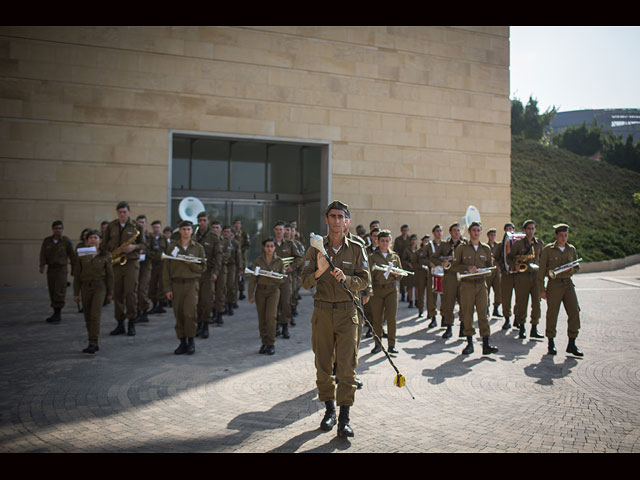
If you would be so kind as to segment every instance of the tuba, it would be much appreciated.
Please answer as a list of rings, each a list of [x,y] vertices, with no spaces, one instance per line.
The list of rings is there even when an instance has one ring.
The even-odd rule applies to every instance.
[[[112,252],[112,264],[119,264],[121,267],[127,263],[127,259],[126,255],[123,251],[124,247],[128,246],[135,242],[140,233],[140,231],[136,229],[136,233],[134,235]]]

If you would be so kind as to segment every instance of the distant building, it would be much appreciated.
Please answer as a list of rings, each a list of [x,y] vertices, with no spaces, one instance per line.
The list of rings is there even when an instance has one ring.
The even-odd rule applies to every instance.
[[[610,132],[617,136],[622,135],[625,140],[628,135],[632,135],[635,141],[640,140],[640,109],[600,109],[598,110],[580,110],[556,113],[551,125],[553,134],[557,134],[569,127],[574,126],[579,126],[586,122],[586,126],[590,126],[595,118],[598,124],[603,127],[603,133]]]

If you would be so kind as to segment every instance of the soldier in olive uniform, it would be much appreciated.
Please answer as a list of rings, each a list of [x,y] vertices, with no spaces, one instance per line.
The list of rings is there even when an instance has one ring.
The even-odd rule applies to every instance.
[[[75,263],[76,254],[71,240],[67,237],[63,235],[63,224],[61,220],[57,220],[52,223],[52,235],[45,238],[40,248],[39,269],[40,273],[44,273],[46,264],[47,268],[47,282],[51,305],[54,313],[45,320],[50,323],[59,323],[61,320],[61,311],[65,304],[68,270],[68,264],[71,263],[72,269]]]
[[[432,261],[442,241],[442,229],[441,225],[437,224],[432,229],[433,239],[429,241],[425,249],[424,255],[429,267],[429,274],[427,278],[428,293],[427,294],[427,315],[431,320],[429,328],[437,327],[436,316],[438,300],[438,295],[442,296],[442,294],[434,291],[433,287],[434,269],[437,265]],[[444,327],[444,320],[443,307],[444,303],[441,299],[440,311],[442,324]]]
[[[163,260],[163,286],[167,298],[172,301],[175,318],[175,331],[180,343],[174,354],[193,354],[195,350],[194,339],[197,327],[197,314],[199,281],[206,268],[206,258],[203,246],[192,239],[193,225],[191,221],[182,221],[179,226],[180,240],[173,242],[168,246],[167,254],[174,257],[180,256],[187,259],[194,259],[188,261],[167,259]]]
[[[151,223],[152,229],[148,251],[148,255],[152,266],[149,287],[149,297],[152,302],[152,307],[149,314],[166,313],[163,304],[165,300],[162,284],[162,254],[165,253],[168,246],[167,238],[162,233],[162,226],[160,220],[156,220]]]
[[[497,250],[497,254],[494,258],[500,272],[500,280],[502,313],[505,319],[502,329],[507,330],[511,327],[510,318],[512,311],[512,307],[511,307],[515,281],[515,275],[504,256],[504,237],[503,241],[498,244]],[[511,233],[515,231],[515,226],[510,221],[504,225],[504,231]]]
[[[112,258],[101,245],[101,234],[97,231],[88,231],[87,246],[95,248],[95,253],[77,257],[74,270],[74,301],[79,301],[82,295],[83,312],[88,335],[88,347],[84,349],[82,353],[95,354],[99,349],[98,341],[100,330],[101,313],[105,299],[110,300],[113,293],[113,277]]]
[[[467,338],[467,345],[462,353],[469,354],[474,351],[473,340],[475,329],[473,324],[474,314],[474,306],[478,319],[478,324],[483,343],[483,354],[489,354],[497,352],[497,348],[489,344],[490,328],[488,318],[488,297],[486,281],[483,275],[464,277],[460,282],[460,305],[461,315],[464,319],[464,334]],[[457,273],[477,273],[479,269],[485,269],[493,266],[493,258],[490,247],[485,243],[480,242],[482,228],[480,222],[472,222],[469,227],[470,242],[459,245],[455,250],[455,258],[452,265],[451,270]]]
[[[385,321],[387,325],[388,353],[398,353],[395,347],[397,320],[398,295],[397,280],[402,277],[391,272],[385,277],[385,272],[374,269],[375,265],[383,266],[392,265],[398,268],[402,268],[400,257],[390,248],[391,242],[391,231],[382,229],[378,234],[378,242],[379,248],[368,258],[371,270],[371,282],[373,293],[371,300],[371,309],[373,313],[373,326],[375,334],[381,339],[383,335],[382,328]],[[381,351],[381,346],[376,343],[371,353],[375,354]]]
[[[242,230],[242,221],[238,218],[236,218],[233,223],[234,232],[235,238],[240,245],[241,249],[242,263],[238,268],[238,271],[242,274],[239,276],[238,287],[238,299],[242,301],[245,297],[244,293],[245,287],[245,279],[243,273],[247,265],[247,255],[251,245],[250,237],[246,231]]]
[[[151,304],[149,297],[149,287],[151,276],[152,265],[148,254],[150,247],[151,234],[147,229],[147,220],[145,215],[137,215],[136,220],[141,229],[140,237],[144,246],[140,249],[139,266],[139,273],[137,294],[138,300],[138,313],[136,319],[136,323],[148,323],[148,311],[150,310]]]
[[[454,311],[456,300],[460,305],[460,295],[459,282],[456,276],[456,272],[451,269],[451,262],[453,261],[455,249],[467,241],[462,237],[458,223],[454,223],[449,226],[450,239],[442,242],[431,259],[433,264],[442,266],[445,272],[442,281],[442,313],[444,324],[446,328],[443,338],[448,338],[452,336],[452,327],[454,323]],[[459,337],[464,336],[464,312],[461,307],[459,310],[460,328]]]
[[[519,338],[526,338],[525,327],[529,297],[531,297],[531,312],[530,319],[531,327],[530,336],[534,338],[544,338],[537,332],[537,327],[541,314],[540,297],[537,280],[537,271],[539,260],[544,244],[541,239],[535,237],[536,226],[534,220],[526,220],[522,226],[526,236],[516,241],[513,245],[508,255],[508,262],[516,273],[514,286],[516,299],[514,323],[519,329]],[[520,261],[525,256],[530,258]]]
[[[197,313],[197,327],[196,336],[205,339],[209,337],[209,325],[211,322],[211,314],[213,306],[214,292],[214,286],[221,268],[222,256],[222,252],[219,238],[209,226],[209,218],[206,212],[200,212],[197,217],[198,223],[198,227],[194,235],[194,240],[198,243],[203,246],[206,258],[206,268],[199,281],[199,291]]]
[[[276,337],[281,333],[282,337],[286,339],[290,337],[288,327],[291,321],[291,313],[292,277],[294,271],[298,269],[302,263],[303,259],[295,245],[291,240],[286,240],[284,236],[285,232],[285,223],[282,221],[277,221],[273,228],[276,249],[275,254],[282,259],[292,257],[293,261],[285,268],[285,272],[288,274],[287,281],[283,282],[280,287],[280,298],[278,319],[276,329]]]
[[[226,310],[229,315],[234,315],[233,309],[238,307],[237,303],[238,299],[238,282],[241,272],[238,268],[243,264],[241,247],[238,241],[234,238],[234,234],[230,226],[224,225],[222,232],[222,236],[228,240],[227,249],[230,251],[226,265],[227,269],[226,298]]]
[[[145,247],[141,235],[141,229],[138,223],[130,217],[130,208],[126,202],[120,202],[116,208],[118,218],[110,222],[105,231],[104,243],[107,250],[112,253],[122,246],[128,244],[122,248],[123,252],[122,260],[116,261],[113,266],[114,276],[114,310],[117,327],[109,334],[116,335],[127,333],[130,337],[135,335],[135,319],[137,315],[137,286],[139,274],[139,260],[140,251]],[[124,322],[128,318],[127,330],[125,331]]]
[[[494,302],[493,301],[494,306],[492,316],[498,317],[502,316],[499,311],[499,307],[501,303],[501,282],[500,284],[501,274],[500,269],[496,268],[492,273],[492,274],[486,277],[487,288],[488,290],[488,296],[493,288]],[[492,228],[487,231],[487,243],[491,249],[494,260],[494,265],[497,265],[497,258],[501,244],[496,241],[496,228]]]
[[[579,270],[577,251],[574,246],[568,243],[568,234],[569,226],[565,224],[554,225],[556,241],[545,245],[540,257],[539,269],[537,275],[537,280],[541,298],[546,300],[547,304],[546,323],[546,330],[545,334],[548,339],[548,354],[553,355],[557,353],[554,342],[560,305],[563,304],[568,316],[568,326],[567,331],[569,340],[566,352],[582,358],[583,352],[579,350],[575,343],[580,327],[580,309],[574,285],[571,278],[574,273]],[[554,278],[549,277],[545,290],[544,280],[556,268],[567,265],[572,262],[577,262],[573,267],[561,273],[557,273]]]
[[[419,254],[418,243],[418,239],[416,234],[409,235],[409,245],[405,248],[402,258],[400,256],[403,269],[414,272],[414,275],[403,276],[401,281],[404,281],[407,293],[408,308],[412,308],[417,307],[416,286],[417,286],[416,273],[419,265],[418,258]]]
[[[257,274],[259,275],[250,275],[248,287],[248,298],[250,303],[256,305],[259,331],[262,343],[259,352],[271,355],[275,353],[275,339],[276,323],[280,292],[279,286],[285,281],[287,277],[277,278]],[[267,238],[262,243],[264,253],[253,262],[252,269],[255,273],[256,268],[266,271],[284,274],[284,263],[275,253],[275,239]]]
[[[298,315],[297,308],[299,301],[299,291],[301,286],[300,279],[300,275],[302,267],[302,261],[299,265],[292,273],[291,278],[292,283],[291,306],[291,325],[295,327],[295,322],[294,318]],[[300,240],[295,227],[292,223],[285,225],[285,238],[293,242],[300,256],[304,258],[305,250],[304,244]]]
[[[401,234],[394,239],[392,247],[394,252],[402,259],[405,250],[409,244],[409,228],[406,224],[401,226]],[[407,293],[406,281],[404,277],[400,281],[400,287],[399,289],[401,297],[401,301],[405,301]]]
[[[370,284],[368,265],[360,245],[349,240],[344,234],[345,220],[348,216],[348,206],[342,202],[334,201],[325,209],[325,221],[329,227],[329,234],[323,238],[324,247],[336,268],[332,270],[328,261],[319,250],[311,246],[306,251],[302,276],[302,287],[309,290],[315,288],[312,320],[312,345],[315,356],[316,378],[319,400],[325,403],[326,409],[325,415],[321,423],[321,429],[328,431],[336,424],[335,401],[340,408],[338,419],[338,435],[345,437],[353,435],[349,417],[350,406],[354,403],[356,388],[356,370],[358,359],[359,316],[354,302],[344,289],[345,284],[353,296]],[[336,379],[333,375],[334,359],[337,364]]]
[[[220,267],[215,283],[214,294],[214,305],[212,309],[213,313],[213,323],[220,325],[224,325],[223,316],[226,312],[227,284],[227,266],[228,258],[230,254],[229,249],[229,242],[222,234],[222,226],[219,222],[214,220],[211,224],[211,229],[218,238],[220,243],[221,254]]]
[[[417,254],[417,263],[415,272],[416,292],[416,306],[418,309],[418,318],[422,318],[424,316],[425,304],[425,298],[429,295],[430,291],[427,284],[429,280],[429,270],[426,250],[430,236],[426,235],[422,237]]]
[[[372,325],[374,316],[371,309],[372,287],[368,287],[363,293],[363,300],[368,300],[363,302],[363,310],[367,318],[370,321],[367,325],[367,330],[365,333],[365,338],[370,338],[372,335],[370,324]],[[380,228],[376,227],[370,231],[369,238],[371,243],[365,248],[365,252],[368,263],[370,265],[370,256],[379,248],[378,239],[378,235],[380,231]],[[383,335],[387,336],[384,332]]]

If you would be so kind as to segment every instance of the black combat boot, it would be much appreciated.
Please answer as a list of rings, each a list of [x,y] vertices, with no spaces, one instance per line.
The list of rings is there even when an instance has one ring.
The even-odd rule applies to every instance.
[[[227,303],[227,314],[230,316],[234,315],[233,308],[233,307],[232,303]]]
[[[340,412],[338,418],[338,425],[337,434],[342,438],[353,437],[354,433],[352,429],[349,424],[349,414],[350,406],[340,406]]]
[[[518,325],[519,333],[518,338],[524,339],[525,338],[526,338],[525,326],[524,322]]]
[[[555,343],[553,338],[549,338],[548,341],[548,352],[546,352],[550,355],[556,355],[557,353],[556,346],[555,348]]]
[[[434,315],[431,319],[431,321],[429,325],[429,328],[433,328],[438,326],[437,325],[436,316]]]
[[[176,350],[174,350],[174,354],[178,355],[186,353],[188,348],[186,338],[180,338],[180,343]]]
[[[330,431],[337,422],[336,417],[335,402],[333,400],[325,402],[326,409],[324,417],[321,422],[320,429],[324,431]]]
[[[452,327],[451,325],[447,325],[446,328],[446,330],[443,335],[442,338],[450,338],[452,335]]]
[[[494,353],[498,352],[498,348],[489,344],[489,338],[490,337],[486,336],[482,338],[483,342],[483,355]]]
[[[464,355],[468,355],[474,352],[473,340],[473,336],[467,336],[467,346],[463,349],[462,354]]]
[[[496,306],[494,306],[493,312],[492,316],[497,317],[502,317],[502,316],[499,311],[497,304]]]
[[[288,324],[283,324],[282,327],[282,338],[285,339],[289,339],[290,337],[290,336],[288,328]]]
[[[275,354],[275,346],[273,345],[268,345],[266,348],[266,352],[264,352],[268,355],[272,355]]]
[[[129,319],[128,322],[127,331],[127,335],[130,336],[134,336],[136,335],[135,324],[135,319]]]
[[[530,337],[533,338],[544,338],[543,335],[539,334],[537,329],[537,325],[532,325],[531,328],[530,333]]]
[[[135,321],[137,323],[148,323],[149,321],[148,317],[148,313],[145,309],[145,311],[140,312],[138,316]]]
[[[464,333],[464,325],[462,321],[460,324],[459,330],[459,334],[458,337],[461,338],[465,336]]]
[[[195,353],[195,348],[194,337],[189,337],[187,340],[187,354],[190,355],[191,355]]]
[[[110,332],[110,335],[116,335],[125,334],[126,332],[124,325],[124,321],[123,320],[119,320],[115,329]]]
[[[511,327],[510,318],[509,316],[505,316],[505,321],[502,327],[502,330],[507,330]]]
[[[56,307],[58,308],[54,308],[54,314],[50,317],[47,320],[47,322],[55,324],[60,323],[61,319],[61,308]]]
[[[566,352],[576,356],[582,357],[584,355],[582,351],[579,350],[575,343],[575,338],[569,338],[569,342],[567,347]]]
[[[418,318],[423,318],[424,314],[424,313],[421,309],[420,311],[419,309]]]
[[[209,336],[209,331],[208,324],[207,322],[203,322],[202,325],[202,329],[200,334],[200,338],[205,339],[207,339]]]

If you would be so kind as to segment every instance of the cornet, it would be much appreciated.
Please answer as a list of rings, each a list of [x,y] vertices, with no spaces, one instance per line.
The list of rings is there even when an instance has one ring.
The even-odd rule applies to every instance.
[[[258,276],[263,276],[271,278],[279,279],[283,279],[287,277],[287,274],[266,270],[262,270],[259,266],[254,270],[247,268],[245,268],[244,273],[253,275]]]
[[[582,260],[582,258],[579,258],[575,260],[564,265],[558,267],[550,271],[549,272],[549,278],[554,279],[555,279],[558,274],[562,273],[571,269],[579,264]]]
[[[492,266],[492,267],[483,268],[479,268],[476,270],[478,271],[473,273],[469,272],[460,273],[456,273],[457,280],[459,281],[462,279],[477,276],[482,276],[489,275],[497,268],[496,266]]]
[[[373,269],[383,271],[385,272],[384,276],[386,280],[391,272],[392,273],[403,276],[414,275],[414,272],[405,270],[397,267],[395,267],[391,264],[382,266],[382,265],[375,264]]]
[[[201,258],[193,256],[179,254],[175,256],[168,255],[163,252],[161,256],[161,259],[166,259],[177,260],[186,262],[191,263],[196,263],[198,264],[203,263],[202,262]]]

